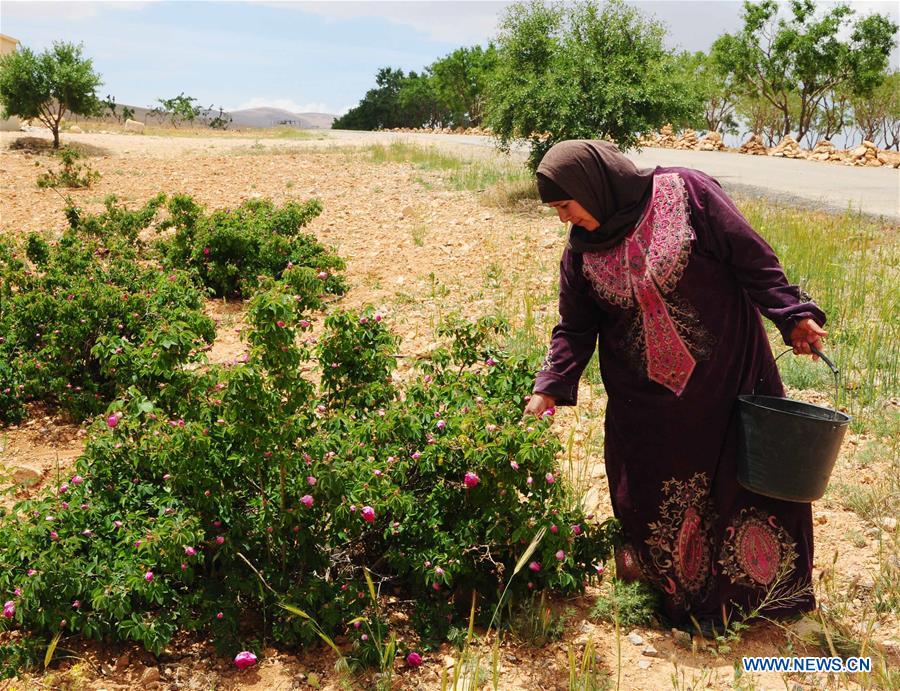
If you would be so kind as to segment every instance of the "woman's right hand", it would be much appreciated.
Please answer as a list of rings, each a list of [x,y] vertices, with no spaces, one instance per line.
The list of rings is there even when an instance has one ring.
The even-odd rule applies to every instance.
[[[540,417],[549,409],[555,408],[556,402],[554,398],[548,395],[540,393],[533,393],[527,403],[524,413],[527,415],[532,415],[536,417]]]

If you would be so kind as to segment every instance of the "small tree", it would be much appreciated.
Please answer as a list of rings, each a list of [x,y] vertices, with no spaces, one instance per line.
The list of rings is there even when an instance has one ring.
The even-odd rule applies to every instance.
[[[82,56],[82,46],[64,42],[54,42],[51,48],[38,55],[27,47],[0,58],[0,102],[3,108],[3,117],[16,116],[25,119],[36,118],[50,129],[54,138],[54,148],[59,148],[59,126],[67,112],[85,116],[99,113],[100,107],[95,91],[102,83],[100,76],[94,72],[91,60]]]
[[[879,87],[874,90],[868,97],[856,97],[852,98],[853,114],[855,124],[862,134],[863,138],[877,143],[881,139],[885,149],[900,149],[900,71],[894,70]]]
[[[178,96],[168,99],[158,99],[160,106],[159,111],[162,116],[168,117],[173,127],[177,127],[179,123],[186,122],[190,125],[199,116],[203,109],[196,104],[197,98],[187,96],[182,92]]]

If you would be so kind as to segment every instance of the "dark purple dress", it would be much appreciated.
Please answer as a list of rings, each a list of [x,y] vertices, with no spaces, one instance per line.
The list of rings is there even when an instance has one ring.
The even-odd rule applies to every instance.
[[[824,325],[826,315],[797,287],[789,284],[773,250],[752,228],[715,181],[699,171],[679,168],[657,168],[650,203],[634,231],[620,245],[598,252],[563,252],[560,277],[559,323],[553,330],[550,350],[533,390],[555,397],[559,405],[575,405],[579,378],[597,346],[602,377],[608,397],[605,425],[605,460],[614,514],[620,521],[643,575],[664,592],[666,613],[675,620],[729,616],[767,602],[766,613],[779,616],[815,607],[811,586],[813,541],[810,505],[770,499],[745,490],[736,481],[737,428],[736,401],[740,393],[784,394],[759,312],[775,322],[786,341],[797,320],[807,316]]]

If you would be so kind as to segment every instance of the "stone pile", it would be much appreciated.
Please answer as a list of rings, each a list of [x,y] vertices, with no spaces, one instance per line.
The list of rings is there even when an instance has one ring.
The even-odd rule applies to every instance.
[[[789,135],[785,135],[783,139],[778,144],[769,154],[769,156],[790,158],[794,159],[801,158],[806,158],[806,154],[802,151],[798,142]]]
[[[704,151],[720,151],[727,150],[721,134],[716,131],[710,131],[699,140],[698,149]]]
[[[815,147],[809,155],[810,159],[826,162],[831,161],[835,161],[839,162],[844,160],[844,153],[836,148],[828,139],[818,141]]]
[[[768,151],[763,143],[761,135],[757,134],[753,134],[740,148],[738,152],[753,155],[767,155]]]
[[[665,124],[661,129],[657,139],[656,146],[663,148],[673,148],[676,142],[676,138],[672,126],[669,124]]]
[[[849,153],[849,155],[845,161],[846,165],[873,167],[880,167],[886,164],[890,165],[890,160],[883,154],[879,152],[877,147],[872,141],[864,140],[861,145]]]
[[[683,150],[693,150],[697,148],[699,144],[699,141],[697,136],[695,130],[688,128],[683,133],[681,137],[673,143],[673,148]]]

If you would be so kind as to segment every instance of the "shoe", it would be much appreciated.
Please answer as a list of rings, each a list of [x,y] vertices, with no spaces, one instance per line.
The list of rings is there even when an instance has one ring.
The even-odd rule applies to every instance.
[[[656,615],[660,622],[661,626],[667,630],[675,629],[686,632],[692,635],[700,635],[704,638],[712,640],[724,632],[725,627],[721,622],[711,618],[705,618],[698,620],[692,616],[687,622],[676,623],[663,613],[657,611]]]

